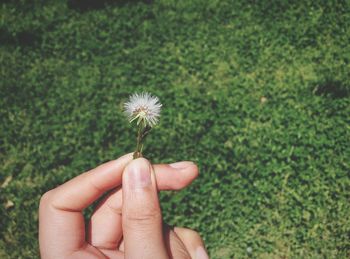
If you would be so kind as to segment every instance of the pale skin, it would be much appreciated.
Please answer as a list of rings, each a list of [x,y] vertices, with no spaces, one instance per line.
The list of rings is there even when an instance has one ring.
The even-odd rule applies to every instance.
[[[170,164],[152,164],[144,158],[138,158],[134,160],[131,153],[106,163],[76,177],[43,195],[40,202],[39,215],[39,240],[41,257],[45,259],[58,258],[108,258],[153,259],[181,258],[194,259],[208,259],[203,241],[197,232],[189,229],[177,227],[171,228],[163,224],[158,197],[158,190],[179,190],[190,184],[198,175],[198,168],[194,163],[186,161]],[[86,227],[82,211],[108,191],[111,192],[98,204]]]

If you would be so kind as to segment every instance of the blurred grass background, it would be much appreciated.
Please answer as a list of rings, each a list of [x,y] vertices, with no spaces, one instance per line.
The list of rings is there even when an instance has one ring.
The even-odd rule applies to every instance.
[[[135,91],[148,91],[158,96],[164,106],[159,127],[153,131],[147,139],[145,154],[154,163],[193,160],[200,166],[200,176],[189,188],[178,193],[162,193],[161,198],[165,221],[171,224],[190,227],[200,232],[212,258],[348,258],[350,254],[350,181],[349,177],[350,137],[350,44],[350,5],[348,1],[238,1],[198,0],[188,1],[56,0],[7,0],[1,2],[0,19],[0,258],[38,258],[37,211],[40,197],[44,192],[105,161],[134,150],[136,132],[128,123],[121,111],[123,102]]]

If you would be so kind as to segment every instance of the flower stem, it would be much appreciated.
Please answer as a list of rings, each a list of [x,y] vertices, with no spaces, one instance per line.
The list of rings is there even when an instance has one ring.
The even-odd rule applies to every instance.
[[[143,121],[141,121],[138,126],[139,126],[138,130],[137,139],[137,143],[136,150],[133,155],[133,157],[134,159],[142,157],[142,133],[144,126],[144,125]]]
[[[142,152],[143,146],[143,142],[145,138],[148,134],[152,128],[150,125],[148,125],[146,121],[141,119],[137,124],[138,126],[137,143],[136,150],[133,155],[133,156],[134,159],[138,158],[143,157]]]

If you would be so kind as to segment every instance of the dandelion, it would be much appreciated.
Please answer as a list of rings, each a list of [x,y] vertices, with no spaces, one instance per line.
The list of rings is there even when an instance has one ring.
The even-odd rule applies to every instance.
[[[246,252],[247,250],[247,253],[251,254],[253,251],[252,247],[247,247]]]
[[[138,127],[137,143],[136,150],[134,153],[134,159],[142,156],[142,150],[143,146],[142,142],[153,126],[154,127],[158,122],[162,105],[159,101],[158,97],[150,95],[152,94],[145,92],[140,94],[136,93],[130,96],[129,100],[124,105],[124,113],[128,116],[130,124],[135,121]]]

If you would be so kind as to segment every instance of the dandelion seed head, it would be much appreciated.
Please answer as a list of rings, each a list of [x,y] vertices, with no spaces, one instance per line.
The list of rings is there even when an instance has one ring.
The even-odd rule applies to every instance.
[[[137,120],[138,125],[142,119],[147,124],[152,127],[158,123],[159,118],[162,105],[159,101],[158,97],[154,96],[146,92],[142,93],[136,93],[130,96],[129,100],[124,104],[124,110],[125,114],[129,117],[130,122]]]

